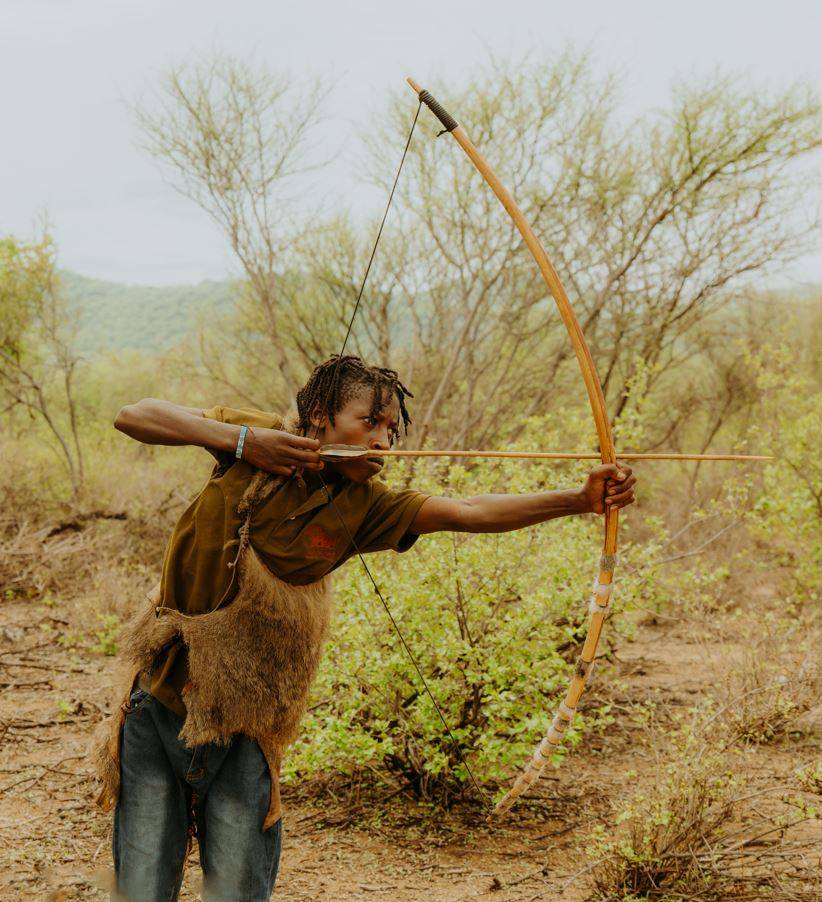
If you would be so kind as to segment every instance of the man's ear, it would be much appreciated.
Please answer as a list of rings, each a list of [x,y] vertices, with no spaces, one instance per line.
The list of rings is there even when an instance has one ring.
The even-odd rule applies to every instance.
[[[312,407],[309,416],[310,422],[314,428],[318,430],[325,427],[328,423],[328,417],[322,410],[322,404],[317,400]]]

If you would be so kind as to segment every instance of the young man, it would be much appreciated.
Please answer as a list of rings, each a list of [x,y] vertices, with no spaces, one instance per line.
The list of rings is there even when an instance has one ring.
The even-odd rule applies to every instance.
[[[283,751],[296,734],[327,627],[330,608],[327,575],[356,552],[407,551],[421,534],[438,531],[497,532],[518,529],[558,517],[622,507],[633,502],[635,478],[627,465],[594,467],[582,488],[521,495],[487,495],[458,499],[390,489],[376,477],[384,464],[378,457],[323,464],[317,451],[323,444],[344,444],[387,450],[410,421],[404,401],[409,394],[392,370],[367,366],[357,357],[326,360],[297,395],[296,411],[284,419],[257,410],[216,407],[204,411],[149,398],[121,409],[114,426],[142,443],[203,446],[218,460],[208,482],[177,523],[166,550],[160,586],[123,632],[124,696],[98,752],[98,771],[104,784],[98,802],[109,811],[115,804],[113,846],[118,897],[133,901],[177,899],[190,836],[197,833],[206,900],[268,900],[276,878],[281,842],[278,772]]]

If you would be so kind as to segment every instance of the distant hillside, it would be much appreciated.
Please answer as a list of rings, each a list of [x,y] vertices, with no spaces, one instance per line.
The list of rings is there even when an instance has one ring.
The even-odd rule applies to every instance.
[[[201,312],[222,314],[231,310],[233,304],[232,283],[228,281],[205,281],[198,284],[155,287],[102,281],[64,270],[60,273],[66,298],[69,304],[79,315],[78,351],[88,356],[102,351],[130,349],[152,352],[165,350],[190,332],[196,314]],[[813,332],[820,327],[819,312],[822,307],[822,284],[814,284],[779,289],[761,290],[755,293],[769,304],[784,306],[786,315],[798,315]],[[398,341],[410,340],[411,321],[400,318],[396,325]],[[415,303],[417,310],[429,308],[424,297],[416,297]]]
[[[107,350],[133,349],[154,352],[166,349],[186,334],[192,327],[195,313],[202,311],[227,312],[232,307],[232,286],[230,282],[205,281],[198,284],[157,287],[115,283],[90,278],[65,270],[60,273],[67,302],[79,315],[78,349],[87,356]]]

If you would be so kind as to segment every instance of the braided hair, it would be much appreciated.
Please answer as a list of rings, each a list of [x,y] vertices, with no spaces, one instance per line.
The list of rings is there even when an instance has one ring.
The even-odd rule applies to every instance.
[[[404,400],[414,396],[400,381],[397,372],[391,369],[367,365],[359,357],[351,355],[334,355],[315,368],[310,378],[297,395],[298,427],[303,434],[309,434],[312,410],[319,401],[321,408],[321,414],[325,414],[333,426],[335,416],[351,398],[355,396],[364,388],[372,391],[371,415],[376,417],[385,406],[385,395],[394,396],[398,399],[403,430],[406,434],[411,420]]]

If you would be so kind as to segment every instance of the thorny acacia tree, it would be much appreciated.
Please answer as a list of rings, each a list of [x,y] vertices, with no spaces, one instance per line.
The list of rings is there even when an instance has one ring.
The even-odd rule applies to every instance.
[[[68,314],[60,290],[56,267],[56,251],[50,235],[44,230],[39,240],[29,244],[22,243],[10,237],[0,240],[0,402],[3,414],[19,409],[45,425],[54,442],[53,446],[68,475],[75,497],[81,491],[84,479],[84,458],[78,431],[78,413],[74,384],[80,359],[72,349],[76,326]]]
[[[297,242],[308,232],[311,212],[300,205],[300,178],[312,167],[307,161],[309,137],[317,121],[321,93],[317,87],[298,93],[287,80],[225,56],[215,56],[190,66],[171,69],[164,76],[159,94],[135,110],[143,146],[172,172],[172,185],[206,211],[226,236],[243,273],[237,315],[231,329],[211,329],[201,338],[202,360],[213,379],[247,401],[259,401],[264,387],[268,403],[289,397],[300,384],[302,372],[295,371],[296,356],[290,344],[296,315],[294,289],[288,278]]]

